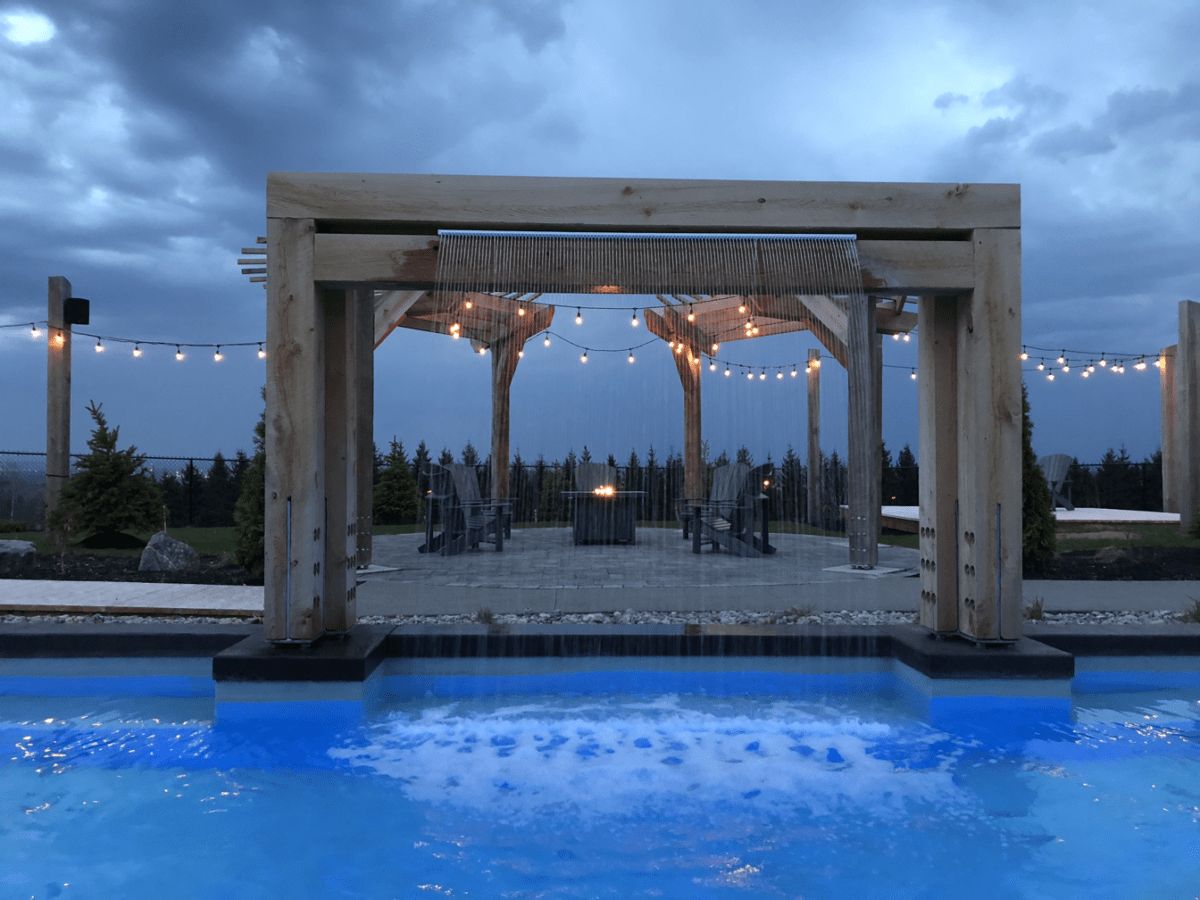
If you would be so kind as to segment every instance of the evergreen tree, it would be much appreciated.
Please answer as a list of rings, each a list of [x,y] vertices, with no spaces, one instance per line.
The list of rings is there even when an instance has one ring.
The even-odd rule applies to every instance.
[[[631,450],[630,456],[626,466],[625,481],[624,488],[627,490],[642,490],[642,471],[640,461],[636,451]]]
[[[897,504],[907,506],[919,506],[919,469],[917,460],[910,447],[907,443],[902,449],[897,458],[898,480]]]
[[[236,453],[234,462],[232,468],[235,501],[236,503],[236,497],[240,495],[242,480],[246,471],[250,464],[250,458],[244,451],[239,449]]]
[[[735,462],[744,463],[753,467],[753,457],[747,447],[744,445],[738,449]]]
[[[805,508],[807,492],[804,475],[804,468],[801,460],[789,442],[778,477],[783,500],[782,517],[789,522],[800,522],[802,517],[801,511]]]
[[[242,478],[241,489],[234,508],[235,542],[234,558],[237,563],[241,566],[257,581],[263,580],[265,569],[265,406],[254,429],[253,445],[255,451]],[[262,396],[265,402],[265,387]]]
[[[58,506],[50,518],[49,529],[62,534],[94,534],[102,532],[157,531],[163,523],[163,493],[145,468],[145,456],[137,454],[136,447],[118,451],[119,427],[109,428],[100,406],[92,402],[87,409],[96,425],[87,443],[90,453],[78,461],[78,472],[69,479],[60,492]]]
[[[206,476],[203,500],[197,515],[197,524],[203,527],[225,527],[233,524],[233,511],[237,496],[234,491],[234,481],[233,476],[223,455],[218,451]]]
[[[1022,385],[1023,416],[1022,439],[1022,539],[1023,563],[1026,573],[1036,573],[1049,563],[1056,550],[1056,524],[1047,483],[1032,447],[1032,426],[1026,388]]]
[[[591,462],[592,458],[589,450],[586,444],[583,448],[582,454],[579,461],[585,463]]]
[[[886,448],[886,443],[881,441],[880,448],[881,470],[881,502],[885,505],[893,505],[898,504],[898,474],[893,463],[890,451]]]
[[[729,464],[730,461],[727,453],[724,449],[714,462],[713,464],[714,468]]]
[[[415,479],[401,443],[393,438],[378,484],[374,487],[373,504],[373,520],[382,525],[396,525],[414,522],[419,518],[419,502]]]
[[[455,463],[454,457],[452,453],[448,448],[444,447],[439,456],[438,461],[439,464],[444,466]]]
[[[478,453],[469,440],[462,451],[462,463],[471,466],[477,466],[481,463]]]
[[[429,452],[424,441],[420,441],[411,463],[417,486],[418,497],[423,499],[429,488],[428,469],[431,459]],[[421,511],[422,517],[425,511],[422,503]]]

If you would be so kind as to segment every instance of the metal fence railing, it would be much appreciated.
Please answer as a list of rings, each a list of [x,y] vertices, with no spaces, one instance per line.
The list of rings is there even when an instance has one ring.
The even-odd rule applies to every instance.
[[[174,526],[203,525],[224,526],[233,524],[233,507],[239,492],[241,477],[248,460],[242,453],[230,461],[220,457],[146,457],[145,470],[162,487],[168,522]],[[45,516],[45,454],[37,452],[0,451],[0,519],[9,519],[27,523],[32,528],[42,528]],[[71,474],[75,474],[80,454],[72,456]]]

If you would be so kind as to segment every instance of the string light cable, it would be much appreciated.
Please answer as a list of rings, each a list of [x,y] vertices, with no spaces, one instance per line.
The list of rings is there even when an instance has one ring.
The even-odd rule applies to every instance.
[[[219,362],[225,359],[224,349],[235,347],[256,347],[258,359],[266,358],[265,341],[254,341],[207,343],[150,340],[101,335],[82,331],[70,330],[71,337],[85,337],[96,341],[94,348],[97,354],[105,352],[107,344],[124,344],[133,346],[132,354],[135,358],[143,356],[145,347],[176,347],[176,359],[183,359],[187,355],[183,353],[184,348],[208,349],[213,351],[212,357],[214,361]],[[48,328],[48,320],[31,322],[0,325],[0,329],[15,328],[29,329],[33,338],[41,337],[43,327]]]

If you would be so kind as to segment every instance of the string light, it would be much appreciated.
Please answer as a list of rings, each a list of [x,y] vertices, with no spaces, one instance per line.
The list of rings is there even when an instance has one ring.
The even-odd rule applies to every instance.
[[[140,347],[140,345],[135,344],[132,354],[134,358],[140,358],[143,352]]]
[[[694,322],[695,316],[692,304],[689,304],[689,309],[687,317],[688,322]]]
[[[1027,361],[1029,357],[1028,353],[1023,349],[1019,357],[1021,361]]]
[[[1106,358],[1104,358],[1103,352],[1099,361],[1099,366],[1103,368],[1108,366]]]
[[[181,361],[185,358],[185,354],[183,353],[180,345],[176,345],[177,349],[175,356],[176,361]]]
[[[797,377],[797,369],[794,365],[791,372],[791,376],[794,378]]]
[[[472,309],[474,303],[469,299],[467,299],[464,304],[464,308],[468,310]]]
[[[715,342],[712,345],[712,353],[716,354],[719,350],[719,343]]]
[[[519,317],[522,317],[526,315],[526,311],[523,305],[519,306],[517,312]]]
[[[752,371],[748,369],[747,372],[747,379],[752,381],[754,376]]]
[[[1136,370],[1141,371],[1146,369],[1147,367],[1144,357],[1134,366]]]
[[[917,381],[917,374],[915,370],[916,369],[913,369],[910,374],[910,379],[915,381],[916,379]]]
[[[1047,374],[1047,380],[1050,381],[1054,381],[1055,379],[1054,373],[1052,372],[1051,372]]]
[[[581,362],[585,364],[586,364],[588,360],[588,354],[586,350],[585,350],[581,357]]]
[[[582,324],[583,320],[581,312],[581,308],[577,308],[577,315],[575,318],[575,322],[578,326]]]
[[[1061,366],[1065,361],[1065,356],[1066,352],[1064,349],[1058,358],[1057,357],[1057,361]]]
[[[628,357],[628,362],[632,365],[635,361],[634,353],[631,350]]]
[[[1088,378],[1091,374],[1089,370],[1087,369],[1086,369],[1082,371],[1081,376],[1084,378]]]
[[[728,378],[731,374],[731,371],[729,367],[727,366],[724,371],[724,375]]]
[[[545,347],[549,347],[551,345],[551,341],[548,332],[545,337],[543,342]]]
[[[639,325],[636,308],[632,312],[631,326],[635,328]]]
[[[60,346],[64,345],[65,341],[65,337],[63,332],[60,329],[55,336],[55,343]]]
[[[900,339],[900,333],[896,332],[892,334],[892,336],[894,341],[899,341]]]
[[[710,358],[709,369],[715,372],[717,367],[716,361]]]
[[[738,307],[738,314],[746,314],[746,307],[744,303],[740,303]]]
[[[785,377],[781,369],[780,371],[777,372],[777,380],[781,380]]]
[[[103,353],[105,348],[103,346],[99,338],[95,346],[95,353]]]
[[[1065,373],[1069,373],[1070,369],[1070,368],[1069,364],[1064,363],[1062,367],[1062,371],[1065,375]]]
[[[1045,368],[1044,360],[1040,361],[1037,367],[1038,372],[1039,371],[1043,371]]]
[[[766,380],[766,371],[764,367],[760,375],[760,380]]]
[[[485,346],[481,346],[478,351],[480,356],[486,355],[487,351],[488,348]]]
[[[518,353],[518,359],[519,359],[523,358],[524,354],[524,350],[519,348]]]
[[[41,333],[37,327],[36,323],[31,323],[31,337],[35,339],[39,337]]]
[[[265,359],[267,354],[264,348],[262,343],[259,343],[258,348],[257,355],[259,359]]]
[[[225,358],[221,352],[220,345],[218,345],[215,350],[213,358],[215,362],[220,362]]]
[[[911,336],[909,332],[904,332],[902,338],[903,342],[910,342]]]

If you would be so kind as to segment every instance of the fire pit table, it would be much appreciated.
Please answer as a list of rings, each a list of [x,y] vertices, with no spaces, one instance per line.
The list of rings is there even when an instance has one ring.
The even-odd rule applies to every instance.
[[[646,495],[645,491],[620,491],[609,489],[592,491],[570,491],[562,493],[573,500],[573,540],[575,545],[590,543],[636,543],[636,526],[638,506]]]

